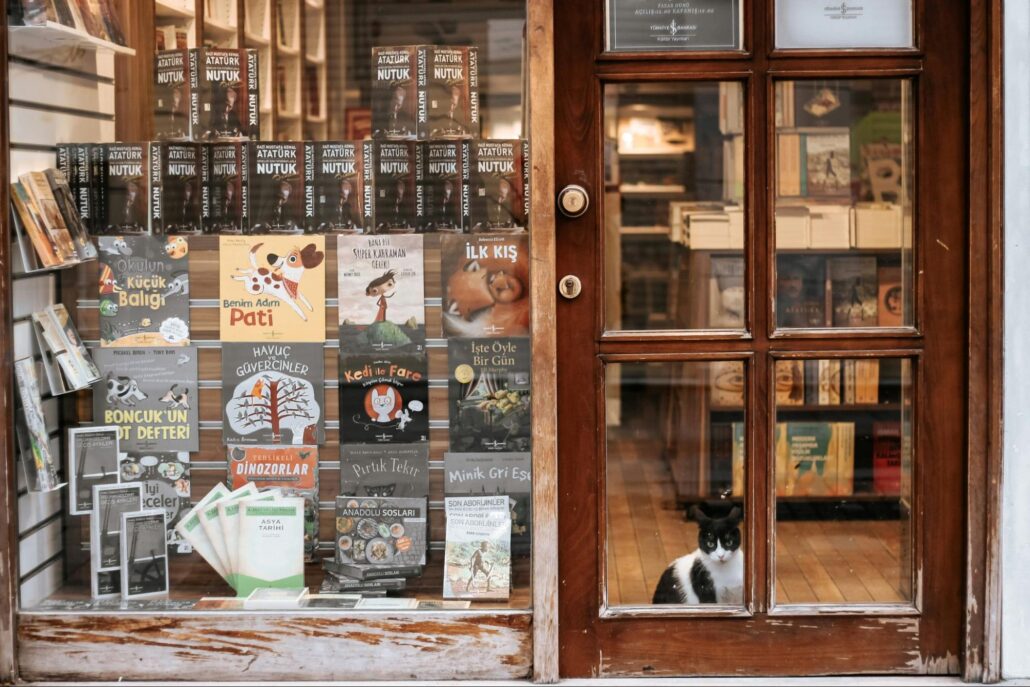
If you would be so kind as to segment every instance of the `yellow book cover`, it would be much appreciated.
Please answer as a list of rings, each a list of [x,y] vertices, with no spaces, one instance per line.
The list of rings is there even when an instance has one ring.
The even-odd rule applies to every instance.
[[[788,495],[787,486],[789,466],[785,427],[786,423],[777,423],[775,427],[774,444],[776,494],[778,497]]]
[[[220,337],[222,341],[251,342],[270,341],[325,342],[325,236],[289,235],[220,236]]]
[[[835,495],[844,496],[852,495],[854,490],[855,429],[854,423],[850,422],[834,423],[834,433],[836,437],[837,463],[837,479]]]

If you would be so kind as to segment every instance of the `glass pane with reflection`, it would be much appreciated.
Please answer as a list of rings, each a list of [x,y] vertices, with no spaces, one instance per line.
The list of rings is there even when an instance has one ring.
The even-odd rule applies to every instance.
[[[605,194],[604,203],[605,305],[607,330],[743,329],[745,325],[744,262],[744,124],[743,87],[737,82],[692,82],[684,83],[611,84],[605,87],[604,106]]]
[[[743,603],[744,548],[742,515],[745,490],[745,369],[742,361],[695,362],[611,363],[605,369],[606,415],[606,597],[608,607],[674,605],[742,607]]]
[[[776,491],[775,604],[909,604],[913,601],[912,553],[913,471],[911,429],[912,396],[910,360],[897,358],[866,358],[858,359],[781,360],[776,363],[775,486]]]

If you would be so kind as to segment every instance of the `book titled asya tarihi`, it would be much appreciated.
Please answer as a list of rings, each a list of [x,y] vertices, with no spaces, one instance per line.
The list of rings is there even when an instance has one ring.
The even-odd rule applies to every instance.
[[[240,504],[239,525],[239,568],[236,578],[236,591],[239,596],[247,596],[259,587],[294,588],[304,587],[304,501],[300,498],[285,498],[272,503],[258,502],[244,502]]]
[[[448,352],[450,419],[450,446],[452,451],[460,452],[505,451],[528,451],[531,439],[530,408],[530,340],[526,338],[452,339],[448,341]]]
[[[445,499],[446,524],[446,545],[443,598],[507,599],[510,593],[511,581],[511,524],[507,496],[455,497]]]

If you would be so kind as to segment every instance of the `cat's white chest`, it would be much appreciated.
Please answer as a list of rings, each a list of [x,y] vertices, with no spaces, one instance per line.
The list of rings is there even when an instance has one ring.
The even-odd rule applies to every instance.
[[[708,567],[716,593],[718,604],[743,604],[743,556],[738,553],[724,563],[717,563]]]

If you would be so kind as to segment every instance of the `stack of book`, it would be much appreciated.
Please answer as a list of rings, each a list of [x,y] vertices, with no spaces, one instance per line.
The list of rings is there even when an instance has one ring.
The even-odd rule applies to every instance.
[[[115,0],[95,0],[88,2],[81,0],[12,0],[6,4],[10,25],[44,26],[48,23],[56,23],[100,39],[124,46],[126,42]]]
[[[67,178],[59,169],[48,169],[22,174],[11,185],[11,216],[21,260],[26,271],[73,265],[96,258],[97,252],[90,240],[87,226],[83,221]]]
[[[101,378],[99,371],[87,349],[79,337],[67,310],[63,304],[55,304],[31,314],[37,342],[42,355],[43,366],[52,394],[57,395],[71,391],[86,389]]]

